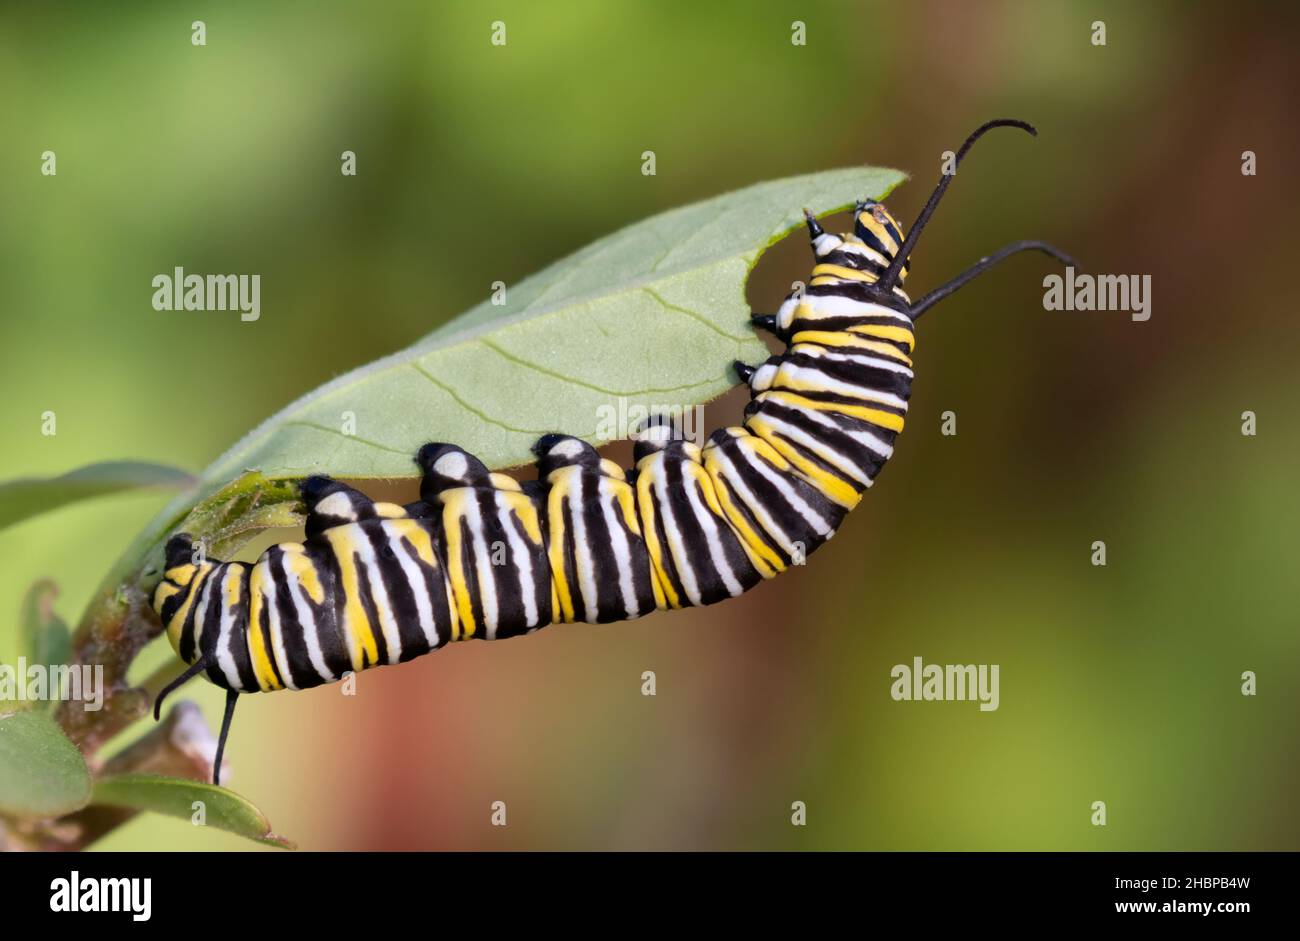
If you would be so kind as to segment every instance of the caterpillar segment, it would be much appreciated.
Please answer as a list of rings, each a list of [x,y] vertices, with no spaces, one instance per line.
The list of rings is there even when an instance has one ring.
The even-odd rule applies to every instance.
[[[902,289],[912,247],[951,178],[944,176],[908,236],[882,204],[866,200],[855,207],[852,231],[833,235],[805,210],[815,268],[805,288],[792,292],[772,315],[754,315],[753,324],[785,342],[786,350],[757,365],[733,364],[751,395],[741,424],[716,430],[702,446],[678,438],[667,420],[653,419],[637,434],[633,468],[625,470],[576,437],[551,433],[536,441],[537,480],[520,483],[452,444],[428,443],[415,456],[422,475],[419,499],[405,506],[376,501],[328,477],[310,477],[300,484],[306,517],[304,542],[274,545],[253,562],[206,560],[183,532],[167,543],[165,570],[152,600],[175,652],[189,668],[159,695],[154,711],[174,688],[199,673],[228,692],[214,779],[239,694],[315,687],[375,666],[401,663],[458,640],[511,638],[557,623],[604,623],[637,618],[653,611],[711,604],[736,596],[804,559],[832,537],[889,460],[905,422],[912,385],[916,314],[1012,253],[1034,247],[1072,265],[1073,260],[1041,242],[1016,243],[985,259],[913,305]],[[1024,122],[994,121],[977,130],[958,153],[958,161],[986,129]]]

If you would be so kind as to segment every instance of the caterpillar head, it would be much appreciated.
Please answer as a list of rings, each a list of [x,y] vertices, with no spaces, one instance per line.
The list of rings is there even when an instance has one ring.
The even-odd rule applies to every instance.
[[[850,244],[856,242],[867,249],[870,257],[885,269],[893,262],[905,239],[902,228],[883,203],[868,200],[856,204],[854,212],[854,230]],[[904,264],[899,274],[899,284],[906,279],[910,266],[910,257]]]

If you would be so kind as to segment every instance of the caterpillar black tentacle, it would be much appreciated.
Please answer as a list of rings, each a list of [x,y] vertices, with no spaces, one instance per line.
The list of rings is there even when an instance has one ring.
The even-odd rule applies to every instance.
[[[740,594],[802,560],[830,539],[890,458],[911,398],[915,316],[1012,253],[1033,248],[1068,262],[1068,256],[1041,242],[1020,242],[995,253],[913,305],[902,287],[910,268],[908,256],[951,178],[944,176],[907,236],[882,204],[868,200],[855,206],[853,231],[834,236],[804,210],[815,266],[806,287],[790,294],[774,315],[754,315],[753,323],[787,343],[786,351],[758,365],[732,364],[752,395],[742,424],[714,431],[703,447],[681,439],[665,420],[652,420],[637,436],[634,467],[626,471],[575,436],[549,433],[536,441],[537,480],[524,483],[491,470],[453,443],[427,443],[415,457],[422,474],[419,500],[405,506],[376,501],[329,477],[309,477],[299,487],[307,511],[304,542],[274,545],[252,564],[195,557],[190,537],[179,533],[167,543],[165,573],[152,600],[175,651],[190,668],[158,698],[199,672],[229,692],[218,753],[222,751],[239,694],[310,688],[374,666],[401,663],[458,640],[514,637],[557,623],[602,623],[637,618],[656,610],[711,604]],[[998,121],[984,125],[963,144],[958,161],[989,127],[1009,125],[1032,131],[1024,122]]]

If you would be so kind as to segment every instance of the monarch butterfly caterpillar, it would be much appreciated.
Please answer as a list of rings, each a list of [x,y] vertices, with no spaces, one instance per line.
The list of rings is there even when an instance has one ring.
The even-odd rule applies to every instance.
[[[914,303],[902,290],[912,249],[952,178],[945,173],[905,239],[895,218],[879,202],[858,203],[851,234],[831,235],[805,210],[816,265],[806,288],[790,294],[774,315],[755,315],[754,324],[787,343],[787,349],[758,366],[733,364],[752,394],[741,425],[716,430],[703,446],[677,439],[664,421],[651,421],[637,436],[634,468],[627,472],[576,437],[551,433],[536,442],[538,479],[522,483],[489,469],[455,444],[427,443],[415,458],[423,474],[419,500],[405,506],[380,502],[328,477],[308,477],[300,486],[307,512],[305,542],[274,545],[252,564],[197,558],[189,535],[178,533],[166,545],[165,571],[152,600],[171,643],[189,669],[157,696],[155,718],[167,693],[200,672],[228,692],[213,775],[219,781],[221,758],[238,694],[313,687],[377,665],[403,662],[457,640],[515,637],[555,623],[616,621],[730,598],[777,574],[830,539],[891,456],[906,415],[913,374],[914,322],[929,307],[1012,253],[1035,248],[1071,265],[1072,259],[1043,242],[1009,244]],[[1025,122],[996,119],[975,130],[956,154],[954,169],[983,132],[1003,125],[1037,133]]]

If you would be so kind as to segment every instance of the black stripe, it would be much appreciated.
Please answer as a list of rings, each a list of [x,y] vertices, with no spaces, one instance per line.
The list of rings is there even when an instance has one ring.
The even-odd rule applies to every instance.
[[[389,660],[389,649],[382,627],[377,606],[370,587],[370,568],[366,562],[354,554],[353,560],[358,574],[358,599],[367,617],[376,648],[376,659],[372,662],[367,662],[369,655],[363,650],[362,670],[372,666],[387,664]]]
[[[730,596],[720,572],[714,563],[709,548],[708,535],[697,518],[687,488],[693,485],[707,513],[708,509],[696,484],[685,479],[684,466],[690,459],[678,441],[670,445],[665,465],[665,481],[678,527],[682,534],[688,564],[695,574],[700,603],[706,605]],[[731,532],[727,529],[719,534],[724,545]]]
[[[522,559],[516,558],[516,551],[511,544],[501,518],[504,512],[508,520],[513,514],[495,489],[475,488],[482,525],[482,536],[488,556],[488,568],[496,591],[497,617],[491,636],[498,638],[513,636],[526,632],[526,620],[521,582]],[[499,545],[502,553],[496,552]]]
[[[788,554],[783,550],[774,537],[759,520],[737,491],[734,480],[724,468],[719,467],[717,472],[709,475],[713,478],[715,489],[719,491],[725,488],[735,514],[754,532],[758,535],[764,545],[786,564],[790,561]],[[727,454],[733,465],[743,463],[736,458],[736,449],[731,449]],[[772,514],[779,524],[781,514]],[[788,503],[781,499],[782,504],[790,510]]]
[[[677,596],[678,604],[683,607],[689,607],[694,603],[686,594],[663,525],[664,515],[655,484],[658,475],[664,473],[667,466],[666,458],[660,458],[658,465],[648,472],[652,478],[648,491],[652,511],[651,515],[655,538],[660,548],[660,567],[669,585]]]
[[[220,623],[224,607],[224,597],[223,582],[229,566],[223,563],[217,566],[210,577],[204,591],[207,601],[207,605],[197,643],[200,653],[216,652],[219,639]],[[214,657],[211,665],[206,671],[206,676],[216,685],[223,688],[228,687],[228,680]]]
[[[311,663],[304,633],[307,626],[299,623],[297,610],[290,587],[284,559],[286,553],[276,545],[269,550],[270,569],[275,590],[275,603],[279,617],[281,638],[290,676],[294,684],[300,688],[310,688],[325,682],[325,677],[321,676]],[[268,653],[273,657],[272,649],[268,647]]]
[[[192,593],[198,588],[198,593],[187,611],[179,633],[179,645],[178,654],[185,663],[192,663],[197,659],[194,635],[193,624],[203,591],[207,584],[207,579],[203,578],[200,585],[201,574],[197,569],[187,590]]]
[[[587,617],[587,606],[578,577],[578,568],[576,535],[573,525],[573,515],[574,509],[571,491],[561,498],[561,511],[563,519],[562,544],[566,583],[569,588],[570,601],[573,606],[573,621],[585,621]]]
[[[475,550],[473,543],[473,533],[465,516],[458,516],[455,523],[460,527],[462,549],[461,556],[465,576],[464,580],[467,589],[475,631],[472,636],[477,639],[486,637],[486,628],[482,604],[481,592],[478,580]],[[467,630],[469,626],[462,623],[462,632]]]
[[[427,525],[423,520],[420,526],[429,532],[434,552],[435,564],[431,566],[421,559],[415,545],[404,535],[401,540],[401,545],[418,568],[423,579],[423,586],[431,606],[435,635],[434,648],[441,646],[450,640],[452,619],[447,583],[444,577],[444,568],[439,559],[439,538],[432,525]]]
[[[376,558],[378,570],[388,597],[390,612],[396,621],[401,647],[399,662],[406,662],[429,651],[430,647],[421,627],[415,592],[420,587],[411,584],[389,541],[382,519],[373,519],[361,524],[362,531],[369,541]]]
[[[247,636],[251,598],[250,591],[250,568],[240,563],[233,563],[239,565],[241,582],[240,600],[236,605],[231,633],[228,641],[227,648],[234,662],[239,680],[239,689],[243,692],[255,692],[259,690],[248,647]]]
[[[796,367],[823,373],[830,378],[847,385],[860,388],[868,392],[887,393],[896,396],[905,402],[910,399],[911,381],[909,376],[889,369],[858,362],[839,361],[822,356],[814,356],[803,353],[794,353],[787,361]],[[905,409],[882,403],[875,403],[875,407],[905,415]],[[810,391],[790,388],[790,392],[811,397]],[[779,371],[773,389],[783,388]],[[845,399],[845,401],[861,402],[861,399]],[[840,394],[828,391],[829,396]]]
[[[853,440],[843,431],[823,425],[811,418],[801,409],[766,400],[761,404],[761,413],[781,421],[804,432],[815,441],[837,452],[862,471],[869,480],[874,478],[887,460],[886,456],[878,454],[870,448]],[[865,485],[829,464],[803,444],[783,435],[782,439],[806,457],[860,492],[865,489]],[[873,428],[874,435],[887,445],[891,446],[896,434],[885,429]]]
[[[830,264],[874,274],[879,278],[887,270],[885,266],[866,256],[858,253],[841,249],[837,249],[818,259],[818,264]]]
[[[581,508],[587,536],[585,552],[592,566],[597,597],[593,600],[597,623],[607,623],[624,619],[627,613],[622,597],[617,559],[614,554],[611,535],[604,511],[604,503],[601,498],[601,472],[594,470],[584,470],[582,477],[585,499]]]
[[[313,605],[318,625],[317,636],[326,665],[338,677],[354,670],[349,646],[344,632],[346,596],[342,586],[342,571],[332,546],[329,542],[323,540],[307,544],[307,551],[321,583],[323,594],[322,605]]]

